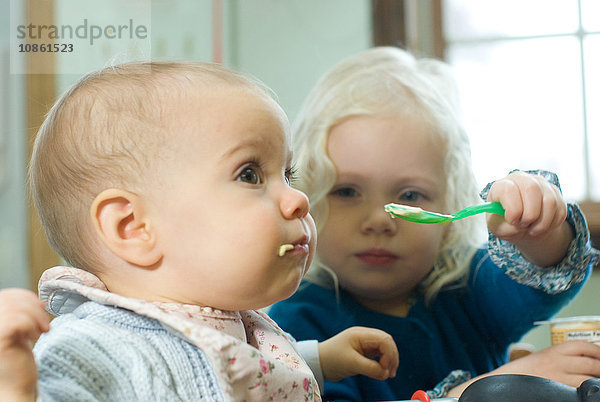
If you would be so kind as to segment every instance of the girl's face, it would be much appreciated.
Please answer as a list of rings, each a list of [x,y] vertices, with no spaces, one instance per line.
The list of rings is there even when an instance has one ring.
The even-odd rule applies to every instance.
[[[416,206],[433,211],[443,211],[445,196],[445,177],[443,169],[443,148],[430,137],[425,125],[417,119],[398,117],[357,116],[346,119],[331,129],[327,145],[328,153],[337,171],[336,183],[328,194],[329,215],[319,236],[317,251],[320,260],[337,274],[341,287],[348,291],[360,304],[377,311],[399,315],[406,314],[406,299],[431,269],[439,253],[445,227],[440,225],[425,225],[392,218],[384,209],[385,204],[392,202]]]

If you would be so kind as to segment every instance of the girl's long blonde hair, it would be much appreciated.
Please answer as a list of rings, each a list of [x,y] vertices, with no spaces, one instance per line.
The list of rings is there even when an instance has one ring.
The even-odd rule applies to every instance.
[[[336,170],[327,154],[327,138],[332,127],[349,116],[365,115],[406,116],[422,118],[441,146],[445,148],[446,195],[445,212],[454,212],[466,206],[480,202],[477,183],[471,167],[470,147],[468,137],[460,122],[457,89],[448,64],[432,59],[416,59],[410,54],[398,48],[378,46],[340,61],[321,78],[305,100],[292,128],[293,134],[294,164],[300,174],[295,186],[308,195],[318,231],[322,229],[328,217],[328,205],[326,197],[336,181]],[[439,256],[431,272],[421,285],[429,303],[443,286],[465,279],[472,257],[485,238],[484,222],[479,219],[470,219],[454,222],[444,238]],[[321,263],[318,254],[306,279],[320,283],[327,277],[337,286],[337,281],[332,271]]]

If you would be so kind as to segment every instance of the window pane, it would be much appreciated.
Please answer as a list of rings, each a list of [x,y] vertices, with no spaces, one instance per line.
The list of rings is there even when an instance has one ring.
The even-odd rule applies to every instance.
[[[600,32],[600,1],[596,0],[582,0],[582,21],[584,30],[590,32],[594,31],[596,32]]]
[[[450,41],[456,40],[495,37],[539,35],[561,33],[572,33],[576,31],[578,26],[578,17],[577,0],[443,0],[445,38]],[[597,4],[599,0],[588,0]],[[599,13],[591,14],[597,17]]]
[[[460,88],[466,128],[471,137],[474,167],[481,184],[486,183],[492,178],[503,177],[511,168],[532,169],[542,168],[556,172],[561,179],[566,199],[575,200],[584,195],[583,149],[582,102],[579,48],[576,38],[546,38],[481,44],[457,44],[449,46],[447,50],[448,61],[454,66]]]
[[[588,139],[590,163],[591,182],[590,195],[593,200],[600,201],[600,113],[598,112],[600,109],[600,35],[593,35],[586,38],[584,45],[586,72],[587,104],[588,124]]]

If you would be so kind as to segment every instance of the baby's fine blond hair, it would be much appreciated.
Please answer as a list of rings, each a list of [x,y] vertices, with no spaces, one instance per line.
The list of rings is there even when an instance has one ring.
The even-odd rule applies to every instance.
[[[71,87],[51,108],[36,137],[29,169],[29,183],[32,197],[51,247],[70,265],[91,271],[100,266],[99,256],[94,253],[91,221],[89,215],[92,202],[101,191],[110,188],[118,188],[136,192],[142,188],[161,160],[166,160],[175,148],[168,125],[172,117],[166,107],[191,95],[202,96],[203,91],[210,91],[219,86],[228,85],[267,92],[261,84],[247,77],[214,64],[198,62],[136,62],[106,68],[86,75]]]

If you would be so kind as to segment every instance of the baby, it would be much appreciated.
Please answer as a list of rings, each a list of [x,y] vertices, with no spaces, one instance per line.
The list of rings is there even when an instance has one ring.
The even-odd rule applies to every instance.
[[[390,336],[381,331],[355,327],[321,343],[312,342],[297,344],[265,315],[256,310],[293,295],[312,260],[317,236],[305,194],[289,186],[293,177],[288,120],[282,110],[261,85],[223,67],[202,63],[134,63],[108,68],[84,77],[55,104],[39,131],[32,156],[29,176],[33,198],[50,244],[71,266],[48,269],[40,280],[39,293],[49,311],[59,316],[34,347],[35,363],[28,344],[49,328],[38,301],[27,290],[0,291],[0,380],[3,396],[32,400],[36,395],[53,400],[281,400],[320,400],[316,376],[335,381],[358,373],[382,379],[392,376],[398,363],[397,350]]]

